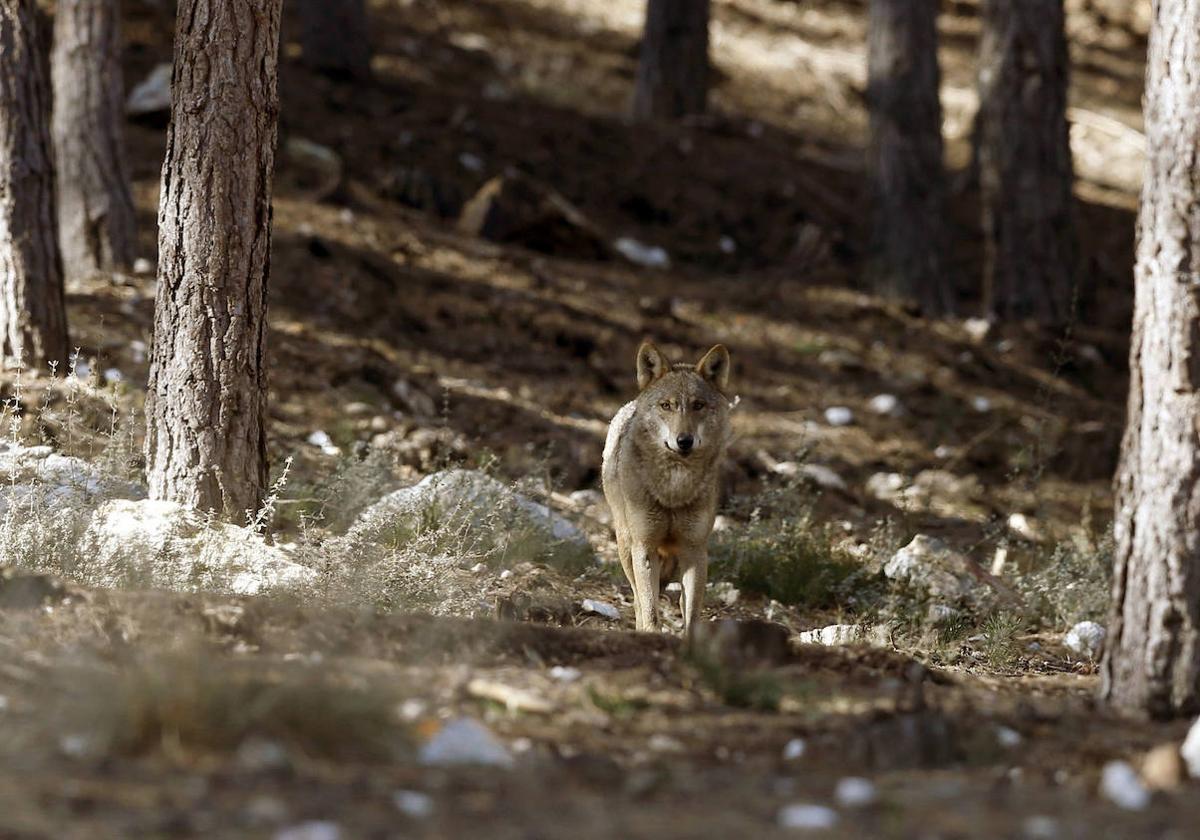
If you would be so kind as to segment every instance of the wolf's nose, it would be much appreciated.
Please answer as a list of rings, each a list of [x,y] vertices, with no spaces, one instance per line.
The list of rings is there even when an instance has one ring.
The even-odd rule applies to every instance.
[[[676,440],[677,445],[680,451],[686,453],[692,449],[694,443],[694,439],[692,435],[679,435]]]

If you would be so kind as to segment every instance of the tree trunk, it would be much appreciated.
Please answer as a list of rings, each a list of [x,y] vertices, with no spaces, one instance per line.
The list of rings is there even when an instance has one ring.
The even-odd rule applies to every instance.
[[[36,0],[0,0],[0,334],[3,355],[38,369],[53,362],[65,364],[68,353],[65,308],[54,205],[54,175],[49,126],[51,104],[47,62],[40,37]]]
[[[369,78],[371,54],[368,19],[364,0],[299,0],[297,10],[300,21],[303,62],[310,68],[334,77],[361,79]]]
[[[51,72],[54,90],[53,124],[61,250],[65,277],[69,280],[85,278],[97,273],[128,270],[134,259],[137,245],[135,215],[123,145],[124,104],[121,64],[119,0],[57,0]]]
[[[887,297],[915,301],[926,315],[946,314],[954,309],[953,291],[943,263],[944,248],[945,184],[936,25],[938,0],[871,0],[869,11],[869,63],[868,102],[870,118],[869,170],[873,215],[868,276],[875,291]]]
[[[710,0],[648,0],[644,32],[641,48],[632,111],[635,119],[671,119],[705,112],[709,77],[708,36]]]
[[[151,498],[176,501],[242,524],[260,504],[267,478],[265,415],[267,389],[264,348],[271,235],[271,197],[278,107],[277,54],[282,0],[180,0],[175,47],[171,122],[163,168],[159,217],[159,265],[154,334],[147,402],[147,470]]]
[[[1066,113],[1069,68],[1062,0],[983,0],[979,74],[979,158],[985,239],[984,304],[989,314],[1002,319],[1031,319],[1050,325],[1067,322],[1072,307],[1077,256],[1072,203],[1073,170]]]
[[[1135,308],[1130,363],[1131,375],[1127,422],[1116,486],[1114,605],[1103,671],[1103,696],[1121,710],[1163,717],[1200,711],[1200,424],[1200,214],[1200,165],[1196,153],[1200,138],[1200,5],[1192,0],[1158,0],[1150,40],[1144,108],[1149,161],[1141,196],[1135,275]]]

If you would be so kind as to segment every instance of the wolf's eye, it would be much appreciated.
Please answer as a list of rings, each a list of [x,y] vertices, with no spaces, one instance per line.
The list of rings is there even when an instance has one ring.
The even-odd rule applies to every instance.
[[[695,400],[692,405],[692,411],[699,411],[703,410],[706,406],[705,402],[701,400]]]
[[[663,401],[659,406],[665,411],[669,411],[672,409],[672,405],[670,401]]]

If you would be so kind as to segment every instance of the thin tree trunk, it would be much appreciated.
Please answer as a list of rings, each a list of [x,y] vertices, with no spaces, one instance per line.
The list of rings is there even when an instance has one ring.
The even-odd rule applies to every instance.
[[[371,76],[370,66],[371,54],[368,19],[364,0],[298,0],[297,11],[300,18],[303,62],[311,68],[334,77],[365,79]]]
[[[4,357],[22,360],[24,366],[37,368],[67,361],[68,346],[61,266],[54,209],[54,174],[49,125],[51,104],[47,62],[41,41],[36,0],[0,0],[0,335]]]
[[[945,270],[943,256],[946,239],[944,227],[946,182],[943,162],[942,115],[939,97],[940,75],[937,56],[937,0],[871,0],[869,11],[869,65],[868,102],[870,114],[869,168],[873,216],[868,276],[875,291],[887,297],[916,301],[926,315],[946,314],[954,309],[953,289]]]
[[[218,513],[228,520],[241,523],[261,502],[267,478],[265,419],[267,388],[264,348],[271,235],[271,195],[278,112],[277,55],[282,0],[179,0],[172,91],[172,116],[163,168],[159,217],[159,265],[154,334],[147,402],[147,470],[151,496]]]
[[[671,119],[705,112],[709,85],[708,29],[711,0],[648,0],[645,23],[632,108],[634,119]]]
[[[1200,711],[1200,424],[1200,217],[1195,210],[1200,203],[1200,73],[1200,4],[1192,0],[1157,0],[1149,50],[1144,104],[1149,163],[1141,195],[1135,275],[1135,302],[1127,425],[1116,483],[1114,606],[1103,670],[1103,696],[1119,709],[1162,717]]]
[[[53,119],[60,242],[66,279],[82,279],[97,273],[129,270],[136,253],[136,222],[123,146],[124,103],[121,64],[120,13],[118,0],[57,0],[51,73],[54,87]]]
[[[1073,171],[1066,114],[1069,67],[1062,0],[983,0],[979,74],[979,159],[985,240],[984,302],[987,312],[1002,319],[1031,318],[1045,324],[1061,324],[1070,317],[1077,259],[1072,196]]]

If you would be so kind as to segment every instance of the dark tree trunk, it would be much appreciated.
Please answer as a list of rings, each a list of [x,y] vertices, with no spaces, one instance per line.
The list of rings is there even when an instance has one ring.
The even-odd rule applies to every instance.
[[[66,363],[68,346],[61,265],[54,208],[54,169],[49,127],[51,100],[48,71],[35,0],[0,0],[0,336],[4,357],[20,358],[25,366],[40,369],[51,362]]]
[[[873,289],[886,297],[915,301],[926,315],[946,314],[954,309],[953,289],[944,267],[945,227],[945,184],[936,25],[938,0],[871,0],[869,11],[869,67],[868,102],[870,114],[869,164],[872,228],[868,277]]]
[[[1073,171],[1066,114],[1069,67],[1062,0],[983,0],[979,74],[979,158],[985,239],[984,304],[990,314],[1003,319],[1031,318],[1045,324],[1061,324],[1070,317],[1077,260],[1072,193]]]
[[[99,272],[124,271],[132,265],[136,250],[136,223],[123,144],[124,103],[121,65],[120,16],[118,0],[57,0],[52,61],[54,96],[53,125],[61,248],[66,279],[86,278]]]
[[[175,45],[172,114],[163,169],[159,215],[159,263],[154,335],[147,402],[147,471],[151,496],[217,512],[227,520],[245,524],[247,512],[258,509],[267,479],[265,416],[267,389],[264,348],[271,235],[271,199],[278,106],[277,61],[281,0],[180,0]]]
[[[1114,605],[1103,671],[1103,695],[1121,710],[1163,717],[1200,711],[1200,424],[1200,215],[1195,211],[1200,202],[1200,73],[1200,5],[1190,0],[1157,0],[1150,40],[1144,108],[1149,161],[1141,195],[1135,275],[1135,302],[1127,425],[1116,483]]]
[[[710,0],[648,0],[644,32],[641,47],[632,110],[635,119],[671,119],[705,112],[709,80],[708,33]]]
[[[301,27],[303,62],[310,68],[334,77],[364,79],[370,76],[371,52],[368,19],[364,0],[298,0],[297,9]]]

